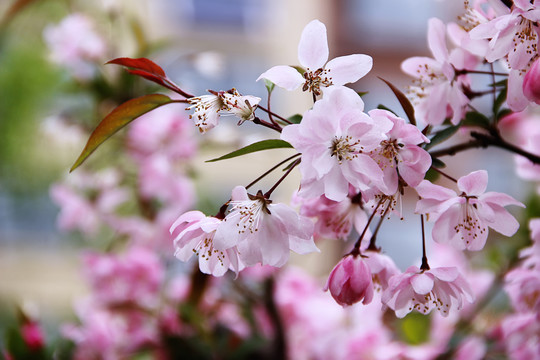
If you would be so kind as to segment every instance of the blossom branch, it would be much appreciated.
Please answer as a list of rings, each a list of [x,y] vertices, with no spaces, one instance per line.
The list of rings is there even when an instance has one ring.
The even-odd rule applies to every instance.
[[[270,169],[268,170],[245,187],[247,189],[248,189],[255,184],[265,177],[270,173],[279,167],[283,165],[289,161],[301,155],[302,154],[298,153],[292,156],[291,156],[277,164]]]

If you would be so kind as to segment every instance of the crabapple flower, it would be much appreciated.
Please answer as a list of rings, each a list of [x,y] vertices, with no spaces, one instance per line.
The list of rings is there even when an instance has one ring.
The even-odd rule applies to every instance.
[[[523,94],[528,100],[537,104],[540,104],[540,60],[536,60],[532,65],[524,77],[523,82]]]
[[[368,112],[369,116],[377,123],[384,119],[393,123],[392,129],[386,134],[388,138],[381,141],[380,146],[375,149],[371,154],[381,168],[384,174],[384,182],[386,186],[386,193],[393,194],[398,190],[398,178],[401,177],[410,187],[416,187],[423,179],[427,170],[431,165],[431,156],[423,149],[416,145],[423,143],[428,143],[429,141],[416,126],[406,123],[404,119],[398,117],[386,110],[375,109]]]
[[[493,62],[496,60],[506,57],[509,65],[511,69],[521,70],[529,66],[530,62],[538,56],[537,51],[537,46],[539,38],[538,30],[538,22],[540,19],[540,11],[535,2],[525,1],[514,1],[512,10],[505,6],[494,6],[497,16],[488,22],[479,24],[469,32],[472,39],[489,39],[489,46],[485,57],[488,62]]]
[[[399,274],[401,272],[395,264],[391,257],[388,256],[377,251],[368,250],[363,252],[364,257],[365,255],[364,261],[370,269],[372,276],[373,283],[375,290],[385,290],[388,286],[389,280],[395,275]]]
[[[457,63],[465,64],[462,58],[466,55],[464,49],[457,48],[449,52],[446,42],[446,26],[440,19],[431,18],[428,23],[428,44],[434,58],[422,57],[413,57],[405,60],[401,65],[402,70],[409,75],[416,78],[409,90],[418,101],[417,112],[418,117],[426,124],[435,125],[441,125],[447,116],[451,116],[451,123],[455,125],[464,117],[469,100],[463,91],[463,87],[468,81],[465,75],[456,76],[455,68]],[[449,114],[446,113],[449,108]]]
[[[50,50],[50,58],[55,63],[66,67],[75,78],[82,80],[88,80],[95,74],[95,66],[93,62],[97,61],[105,56],[106,48],[105,41],[95,32],[93,24],[90,19],[81,14],[72,14],[64,18],[58,25],[50,25],[45,28],[43,35],[46,42]]]
[[[170,231],[172,234],[177,233],[174,240],[175,256],[182,261],[188,261],[194,253],[199,257],[199,267],[201,272],[218,276],[224,275],[230,267],[236,274],[242,268],[238,258],[238,252],[235,247],[224,250],[219,250],[214,247],[214,238],[217,228],[223,222],[219,219],[214,217],[208,217],[199,211],[189,211],[179,217],[171,227]]]
[[[354,227],[356,231],[361,232],[367,224],[368,216],[363,208],[362,195],[353,190],[344,200],[339,202],[331,200],[322,195],[320,197],[312,199],[304,199],[297,196],[297,201],[301,203],[300,214],[308,217],[317,218],[315,225],[315,233],[316,237],[346,240]]]
[[[474,302],[474,296],[468,284],[455,267],[441,267],[428,270],[421,270],[415,266],[410,266],[405,273],[394,276],[389,280],[388,288],[383,292],[382,301],[388,307],[395,311],[397,317],[402,318],[407,314],[413,310],[426,314],[430,313],[434,309],[438,309],[443,316],[448,316],[450,309],[454,308],[458,310],[463,306],[463,300],[470,302]]]
[[[246,189],[240,185],[233,189],[230,203],[231,207],[228,214],[217,228],[214,237],[214,248],[223,251],[237,247],[241,262],[250,267],[258,263],[279,267],[283,266],[288,260],[290,250],[303,254],[319,250],[313,242],[313,223],[309,218],[299,215],[291,208],[283,204],[273,204],[270,200],[266,199],[260,191],[257,195],[248,194]]]
[[[372,275],[370,269],[362,257],[359,253],[351,253],[342,258],[330,273],[328,280],[324,288],[324,291],[330,290],[330,293],[337,303],[343,306],[349,306],[361,301],[365,304],[369,304],[372,300],[373,296],[373,290]]]
[[[211,95],[204,95],[187,99],[190,105],[187,110],[195,109],[194,113],[188,117],[194,120],[196,125],[201,133],[204,133],[218,125],[220,115],[235,115],[240,119],[238,125],[240,125],[245,121],[254,119],[254,112],[261,99],[257,97],[248,95],[244,96],[240,95],[236,89],[232,89],[229,91],[220,91],[218,92],[210,91]]]
[[[512,236],[519,227],[519,223],[504,207],[510,205],[525,206],[507,194],[495,192],[485,192],[487,185],[488,175],[486,171],[480,170],[471,173],[458,179],[457,186],[461,192],[458,196],[454,191],[424,180],[415,188],[421,198],[416,205],[416,213],[429,214],[429,220],[435,222],[432,232],[433,239],[439,243],[450,244],[459,249],[466,249],[472,251],[480,250],[484,247],[488,234],[488,227],[506,236]]]
[[[326,26],[318,20],[312,20],[304,29],[301,36],[298,48],[298,57],[300,64],[306,69],[302,76],[294,67],[282,65],[273,67],[261,74],[257,80],[266,79],[272,82],[278,86],[290,91],[294,90],[303,84],[302,91],[309,91],[316,95],[320,95],[323,87],[324,88],[334,85],[343,85],[349,83],[354,83],[364,76],[371,70],[373,62],[371,57],[363,54],[359,54],[337,57],[327,62],[329,54]]]
[[[363,110],[364,105],[361,99],[353,90],[343,87],[332,87],[327,90],[323,98],[315,103],[312,109],[306,112],[301,123],[286,126],[281,133],[281,138],[289,143],[298,151],[302,153],[302,160],[299,166],[302,177],[299,193],[301,197],[314,198],[324,194],[329,200],[342,201],[347,197],[350,185],[362,191],[372,186],[384,189],[383,171],[368,154],[373,150],[386,138],[384,134],[391,128],[392,124],[389,120],[381,119],[380,123],[375,123]]]

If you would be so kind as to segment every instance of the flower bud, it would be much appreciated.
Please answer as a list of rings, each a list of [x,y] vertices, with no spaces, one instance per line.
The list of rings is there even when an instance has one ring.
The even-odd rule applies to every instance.
[[[534,62],[529,70],[524,77],[523,86],[523,92],[525,96],[528,100],[537,104],[540,104],[540,59]]]
[[[370,303],[373,296],[373,290],[372,275],[370,269],[359,254],[349,254],[340,260],[331,272],[324,290],[330,290],[330,293],[337,303],[343,306],[348,306],[363,300],[364,305]]]

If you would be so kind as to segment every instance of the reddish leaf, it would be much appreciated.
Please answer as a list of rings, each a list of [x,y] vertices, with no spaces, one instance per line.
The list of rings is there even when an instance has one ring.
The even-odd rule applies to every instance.
[[[132,69],[126,70],[132,74],[140,76],[167,88],[187,98],[193,97],[192,95],[188,94],[182,90],[167,77],[163,69],[152,61],[146,58],[139,58],[135,59],[123,57],[124,58],[113,59],[105,64],[115,64],[124,66]]]
[[[388,81],[380,77],[379,78],[379,79],[386,83],[390,88],[393,92],[397,98],[406,114],[411,124],[416,125],[415,115],[414,112],[414,108],[410,101],[408,99],[398,88]]]
[[[135,119],[152,110],[174,101],[167,96],[160,94],[151,94],[132,99],[122,104],[117,107],[103,119],[92,133],[86,145],[78,158],[70,170],[70,172],[74,170],[84,162],[90,155],[99,146],[115,133]]]
[[[115,64],[124,66],[136,69],[145,71],[160,77],[166,77],[164,70],[158,65],[152,61],[146,58],[139,58],[135,59],[125,57],[117,58],[110,61],[105,64]]]

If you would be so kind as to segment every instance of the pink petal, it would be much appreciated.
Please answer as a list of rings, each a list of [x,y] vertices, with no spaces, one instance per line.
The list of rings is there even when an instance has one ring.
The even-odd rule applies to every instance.
[[[508,92],[506,101],[510,109],[516,112],[521,111],[525,109],[529,103],[529,100],[525,96],[523,92],[523,86],[524,76],[520,75],[520,70],[511,70],[508,79]]]
[[[414,290],[417,294],[424,295],[430,293],[433,288],[434,282],[432,277],[425,273],[421,273],[411,278],[411,284]]]
[[[312,20],[303,30],[298,47],[298,58],[301,65],[312,70],[316,70],[323,67],[328,59],[329,53],[326,26],[318,20]]]
[[[431,273],[436,277],[441,280],[447,282],[451,282],[457,279],[459,275],[457,268],[453,267],[439,267],[429,270],[430,274]]]
[[[479,195],[484,193],[487,187],[488,175],[485,170],[478,170],[471,173],[458,179],[457,185],[460,190],[464,192],[468,195]]]
[[[353,55],[343,56],[335,58],[329,61],[325,68],[329,71],[329,76],[334,85],[343,85],[347,83],[354,83],[364,76],[372,69],[373,61],[370,56],[361,54],[355,54]]]
[[[428,22],[428,41],[429,47],[432,52],[435,59],[441,63],[447,61],[448,57],[448,51],[446,43],[446,26],[440,19],[436,18],[431,18]]]
[[[257,80],[258,81],[261,79],[266,79],[272,82],[278,86],[287,90],[290,91],[297,89],[300,85],[304,83],[304,79],[300,73],[296,69],[292,67],[283,65],[279,65],[271,68],[259,76]]]

